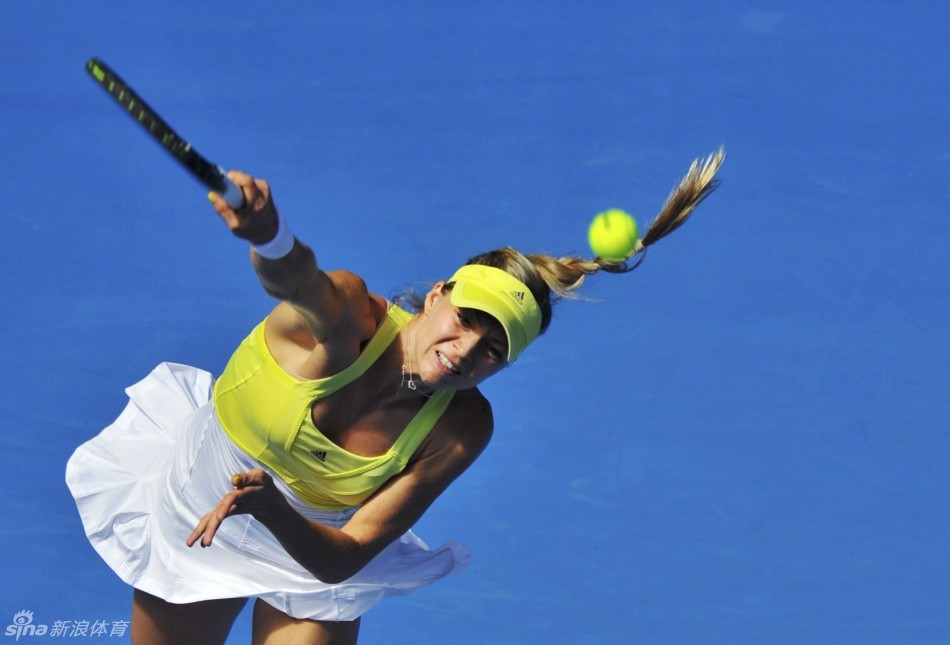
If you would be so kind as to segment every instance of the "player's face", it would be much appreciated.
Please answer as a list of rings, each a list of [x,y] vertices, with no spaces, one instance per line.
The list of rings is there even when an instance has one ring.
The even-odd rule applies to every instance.
[[[449,292],[443,293],[441,282],[427,295],[425,309],[415,329],[410,343],[413,372],[423,383],[435,389],[448,389],[459,390],[471,388],[499,371],[507,365],[507,338],[502,327],[494,318],[477,310],[456,307],[451,302]]]

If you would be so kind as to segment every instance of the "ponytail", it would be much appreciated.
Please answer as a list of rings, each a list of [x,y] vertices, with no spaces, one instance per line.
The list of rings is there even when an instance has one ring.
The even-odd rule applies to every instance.
[[[717,172],[725,158],[725,150],[721,147],[718,151],[708,156],[705,160],[695,159],[678,186],[673,189],[660,212],[653,221],[643,238],[638,241],[634,249],[628,257],[620,262],[604,262],[603,270],[616,273],[628,272],[636,268],[644,259],[647,248],[677,229],[687,220],[698,205],[718,187],[719,181],[716,177]],[[638,258],[631,264],[633,258]]]
[[[653,221],[646,233],[626,258],[621,260],[607,260],[602,258],[586,259],[570,256],[557,258],[544,254],[524,254],[511,247],[505,247],[470,258],[465,264],[481,264],[504,270],[527,286],[537,302],[542,314],[540,333],[544,332],[550,324],[553,304],[562,298],[577,298],[574,292],[580,288],[587,276],[602,271],[613,273],[626,273],[636,268],[643,260],[649,247],[678,228],[687,220],[694,210],[719,184],[716,174],[725,157],[725,151],[721,148],[703,160],[695,159],[681,182],[673,189],[660,212]],[[421,298],[413,294],[402,293],[395,300],[418,310]]]

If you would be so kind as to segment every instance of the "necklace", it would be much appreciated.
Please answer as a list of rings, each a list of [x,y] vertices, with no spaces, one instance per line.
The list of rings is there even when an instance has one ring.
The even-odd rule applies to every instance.
[[[406,342],[404,346],[404,360],[401,367],[402,373],[400,385],[400,389],[405,384],[409,390],[416,391],[417,387],[413,379],[411,356],[411,342],[409,336],[409,330],[407,330],[407,335]],[[408,382],[407,379],[407,362],[408,364]]]
[[[411,357],[411,353],[413,345],[409,330],[407,330],[406,342],[404,348],[404,360],[401,366],[402,376],[401,375],[400,389],[405,384],[408,389],[415,392],[419,389],[413,378],[413,373]],[[435,393],[431,392],[419,391],[424,397],[429,398]]]
[[[417,387],[413,379],[412,375],[411,360],[409,363],[409,376],[407,382],[406,377],[407,368],[406,363],[402,363],[402,376],[400,385],[400,389],[404,384],[410,390],[417,391]]]

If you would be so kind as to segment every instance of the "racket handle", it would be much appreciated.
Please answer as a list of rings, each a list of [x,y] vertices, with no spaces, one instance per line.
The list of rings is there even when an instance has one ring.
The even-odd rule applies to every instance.
[[[222,189],[219,194],[232,209],[237,209],[243,207],[245,203],[243,192],[236,184],[227,177],[223,168],[218,167],[220,174]]]

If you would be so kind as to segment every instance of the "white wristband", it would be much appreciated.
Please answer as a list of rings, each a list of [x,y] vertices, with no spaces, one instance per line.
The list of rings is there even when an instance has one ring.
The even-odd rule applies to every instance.
[[[260,245],[251,244],[252,249],[261,256],[267,259],[275,260],[286,256],[293,248],[295,241],[295,236],[289,226],[278,212],[277,216],[278,220],[278,229],[274,238],[268,242]]]

